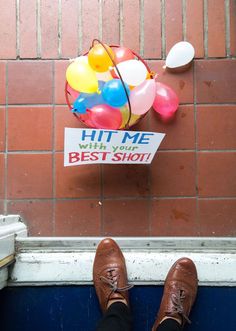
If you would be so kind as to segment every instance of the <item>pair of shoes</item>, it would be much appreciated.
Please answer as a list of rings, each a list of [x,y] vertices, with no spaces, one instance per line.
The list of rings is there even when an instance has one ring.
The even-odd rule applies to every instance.
[[[115,241],[110,238],[106,238],[98,245],[94,261],[93,270],[93,280],[102,311],[105,312],[110,303],[117,301],[121,301],[129,306],[129,301],[128,290],[133,286],[128,284],[127,273],[124,256]],[[179,319],[181,326],[190,321],[188,317],[196,297],[198,280],[197,279],[197,272],[193,261],[187,258],[181,258],[175,262],[169,271],[165,281],[164,291],[159,311],[153,326],[152,330],[155,331],[162,321],[163,319],[170,318]]]

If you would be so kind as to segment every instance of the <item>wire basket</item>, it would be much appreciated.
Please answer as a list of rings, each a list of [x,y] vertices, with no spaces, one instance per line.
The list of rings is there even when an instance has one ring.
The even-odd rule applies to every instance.
[[[138,116],[138,115],[133,116],[132,111],[132,109],[130,100],[129,95],[125,87],[125,83],[115,61],[104,43],[97,39],[94,39],[90,48],[94,47],[95,43],[97,43],[101,44],[106,51],[108,55],[114,66],[123,86],[127,99],[128,113],[124,122],[123,120],[121,126],[117,129],[121,130],[128,129],[137,124],[147,113]],[[65,87],[65,94],[66,102],[71,112],[73,108],[72,104],[74,100],[73,99],[72,94],[67,81],[66,80]],[[88,118],[86,114],[81,114],[74,112],[73,111],[73,115],[82,123],[88,127],[95,127],[92,122],[88,121],[87,118]],[[154,79],[154,77],[155,73],[150,69],[148,65],[138,54],[133,51],[129,49],[135,57],[135,58],[143,63],[147,70],[149,79]],[[109,45],[111,49],[120,47],[120,45]],[[84,54],[85,56],[87,55],[89,51]]]

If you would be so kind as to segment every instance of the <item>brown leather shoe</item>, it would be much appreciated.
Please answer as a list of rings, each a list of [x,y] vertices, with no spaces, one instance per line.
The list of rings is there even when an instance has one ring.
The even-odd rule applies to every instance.
[[[96,253],[93,266],[93,278],[94,284],[101,308],[104,313],[106,311],[109,300],[121,300],[125,299],[128,305],[129,304],[128,291],[133,285],[128,285],[126,268],[125,261],[124,257],[119,247],[115,241],[110,238],[106,238],[99,243]]]
[[[160,307],[157,318],[153,326],[152,331],[156,331],[157,328],[164,317],[171,317],[176,318],[181,320],[182,322],[181,326],[183,327],[186,321],[191,323],[188,317],[189,314],[196,297],[198,281],[197,277],[197,273],[195,265],[191,259],[185,258],[181,258],[175,262],[169,271],[165,281],[164,291]]]

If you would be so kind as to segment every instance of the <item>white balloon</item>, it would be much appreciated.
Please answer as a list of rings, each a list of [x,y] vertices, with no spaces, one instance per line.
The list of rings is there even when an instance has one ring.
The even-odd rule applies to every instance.
[[[117,67],[122,77],[122,78],[128,85],[133,86],[137,86],[141,84],[146,78],[148,72],[146,67],[143,63],[142,61],[134,60],[128,60],[118,64]],[[119,76],[116,70],[116,74],[119,78]]]
[[[176,43],[170,50],[167,56],[166,61],[166,67],[171,69],[178,68],[182,67],[187,65],[193,60],[195,52],[194,48],[190,43],[185,41],[181,41],[181,42]]]

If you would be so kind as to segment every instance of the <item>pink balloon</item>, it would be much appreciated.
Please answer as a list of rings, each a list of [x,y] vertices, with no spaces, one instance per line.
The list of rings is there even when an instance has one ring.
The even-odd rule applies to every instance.
[[[79,97],[79,92],[75,90],[68,84],[67,87],[67,92],[71,95],[74,100],[77,99],[78,95]]]
[[[119,109],[111,107],[105,104],[100,104],[102,105],[97,105],[87,110],[90,121],[93,123],[96,128],[105,129],[117,129],[121,126],[122,120],[122,115]]]
[[[156,94],[153,105],[153,109],[162,116],[163,119],[168,119],[173,116],[177,109],[178,109],[179,103],[179,99],[175,92],[169,87],[162,83],[158,82],[156,82]]]
[[[146,80],[131,91],[130,96],[131,110],[133,114],[140,115],[145,114],[152,106],[153,102],[155,98],[156,90],[156,84],[154,79],[148,79],[150,80]]]

